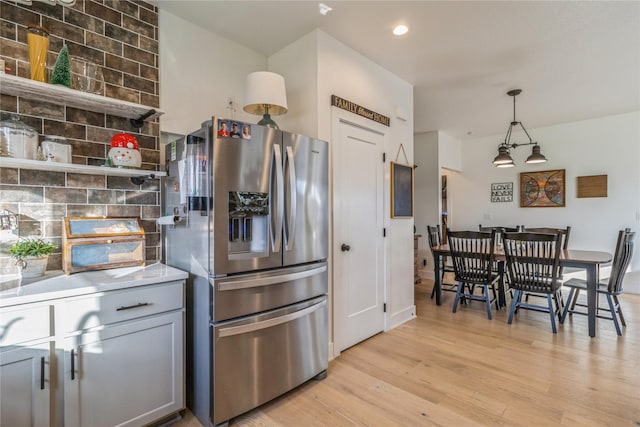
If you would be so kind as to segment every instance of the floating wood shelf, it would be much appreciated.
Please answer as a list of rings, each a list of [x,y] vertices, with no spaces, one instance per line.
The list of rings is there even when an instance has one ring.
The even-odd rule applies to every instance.
[[[156,171],[137,169],[128,169],[109,167],[96,166],[73,164],[33,160],[4,157],[0,157],[0,167],[4,167],[51,171],[60,172],[65,172],[111,176],[120,176],[145,179],[162,177],[166,176],[166,172],[162,171]]]
[[[127,118],[137,121],[144,117],[144,119],[154,119],[165,113],[159,109],[151,107],[72,89],[59,85],[49,84],[7,74],[0,73],[0,93],[64,105],[85,110]]]

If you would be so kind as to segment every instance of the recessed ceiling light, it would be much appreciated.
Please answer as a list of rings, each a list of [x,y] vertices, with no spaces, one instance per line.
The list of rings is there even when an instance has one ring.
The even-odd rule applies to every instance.
[[[324,15],[326,16],[331,10],[332,12],[332,8],[323,3],[319,3],[318,5],[320,14]]]
[[[409,30],[407,26],[400,24],[402,25],[397,25],[393,30],[393,34],[398,36],[406,34]]]

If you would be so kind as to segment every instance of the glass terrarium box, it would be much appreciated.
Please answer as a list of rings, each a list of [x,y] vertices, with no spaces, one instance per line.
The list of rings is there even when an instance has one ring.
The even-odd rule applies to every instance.
[[[116,268],[130,266],[145,266],[145,238],[143,229],[139,218],[131,217],[124,218],[116,217],[64,217],[62,258],[63,272],[68,275],[75,272]]]

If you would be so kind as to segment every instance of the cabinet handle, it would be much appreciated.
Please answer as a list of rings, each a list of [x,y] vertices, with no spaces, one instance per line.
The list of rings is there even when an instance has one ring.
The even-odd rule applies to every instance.
[[[42,390],[44,390],[45,386],[45,357],[41,357],[41,369],[40,388]]]
[[[116,311],[120,311],[132,309],[147,306],[151,304],[149,303],[139,303],[134,305],[128,306],[123,306],[116,309]]]
[[[73,348],[71,351],[71,380],[74,380],[75,378],[75,351]]]

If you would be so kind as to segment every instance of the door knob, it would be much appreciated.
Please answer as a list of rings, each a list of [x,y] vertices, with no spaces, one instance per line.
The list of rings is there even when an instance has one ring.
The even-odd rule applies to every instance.
[[[347,244],[343,243],[341,246],[341,250],[344,252],[348,251],[350,250],[350,246]]]

